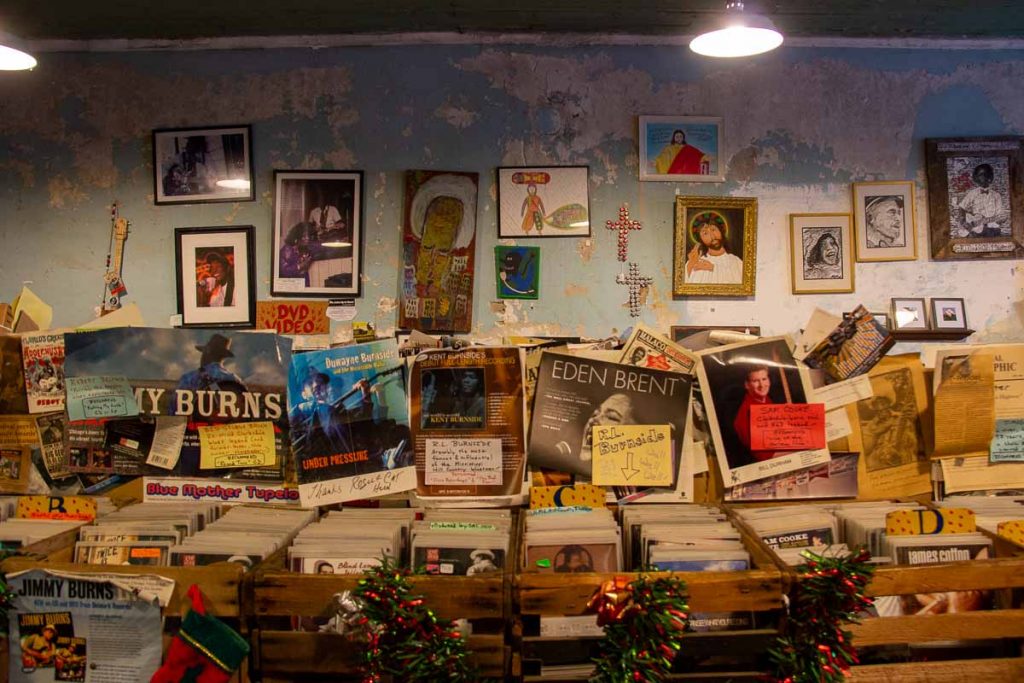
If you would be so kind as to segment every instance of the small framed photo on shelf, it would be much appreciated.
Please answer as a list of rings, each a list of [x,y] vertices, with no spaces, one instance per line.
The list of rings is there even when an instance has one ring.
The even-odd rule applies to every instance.
[[[913,181],[872,181],[853,183],[852,189],[856,236],[856,261],[864,262],[916,260],[917,256],[914,186]]]
[[[870,314],[874,320],[878,321],[878,323],[885,327],[888,331],[892,329],[892,327],[889,313],[883,312],[879,312],[872,311]]]
[[[724,166],[722,154],[722,119],[714,117],[670,116],[639,116],[639,180],[644,181],[702,182],[724,182]]]
[[[849,293],[854,291],[854,274],[853,269],[851,216],[847,214],[829,213],[811,213],[807,214],[790,214],[791,281],[793,294]]]
[[[937,330],[967,330],[964,298],[930,298],[933,326]]]
[[[499,213],[498,222],[499,238],[587,237],[591,236],[589,200],[589,166],[539,166],[535,167],[503,167],[498,169],[498,199]]]
[[[890,330],[929,330],[927,311],[924,298],[891,298],[892,317]]]
[[[279,171],[274,172],[275,204],[272,239],[271,292],[273,296],[339,297],[360,295],[362,267],[362,187],[363,175],[361,171]]]
[[[154,179],[154,201],[158,205],[253,201],[255,197],[251,143],[251,126],[240,126],[188,129],[165,129],[153,131]]]
[[[1022,258],[1024,251],[1024,136],[930,139],[925,141],[928,190],[931,256],[933,260],[969,260]]]
[[[237,227],[179,228],[175,230],[176,274],[178,312],[182,317],[182,327],[254,327],[256,319],[254,249],[254,229],[251,225]]]

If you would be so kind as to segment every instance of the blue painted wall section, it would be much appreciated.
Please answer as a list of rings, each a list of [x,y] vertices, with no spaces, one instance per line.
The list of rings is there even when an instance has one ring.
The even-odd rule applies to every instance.
[[[788,48],[751,60],[717,62],[696,58],[679,47],[480,47],[440,46],[43,55],[35,72],[0,74],[0,298],[11,299],[25,280],[56,309],[55,325],[89,320],[100,296],[109,229],[108,206],[116,198],[135,228],[126,248],[125,282],[150,324],[164,326],[175,311],[173,228],[254,224],[259,298],[268,298],[273,169],[360,169],[366,173],[364,281],[358,316],[386,331],[396,323],[403,170],[414,168],[475,171],[481,174],[474,320],[477,334],[530,333],[603,335],[630,325],[613,233],[603,228],[625,201],[645,228],[630,238],[630,258],[653,278],[641,320],[664,329],[673,324],[760,324],[768,334],[794,331],[817,305],[838,312],[862,302],[873,310],[887,310],[890,296],[961,296],[967,299],[969,323],[990,341],[1018,337],[1022,330],[1019,303],[1024,275],[1017,262],[937,263],[929,262],[923,144],[924,137],[1024,133],[1024,53],[1011,51]],[[918,262],[857,265],[855,294],[799,297],[790,294],[788,213],[849,211],[851,181],[873,179],[916,180]],[[589,164],[591,171],[592,239],[520,240],[542,249],[541,299],[494,306],[495,167],[525,164]],[[749,299],[671,299],[672,204],[675,193],[753,196],[759,199],[757,296]],[[154,207],[150,134],[153,128],[252,123],[257,199],[250,203]],[[637,182],[636,115],[720,115],[725,121],[726,182],[681,184]]]

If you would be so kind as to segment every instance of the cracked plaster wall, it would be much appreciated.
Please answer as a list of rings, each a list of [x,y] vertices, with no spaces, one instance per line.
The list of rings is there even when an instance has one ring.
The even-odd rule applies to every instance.
[[[87,320],[100,297],[109,229],[108,204],[116,198],[134,227],[126,249],[125,282],[151,325],[163,326],[175,311],[173,228],[188,226],[255,225],[258,298],[268,297],[272,169],[360,169],[365,171],[365,271],[358,317],[387,330],[396,323],[402,170],[413,168],[478,171],[481,175],[474,319],[478,334],[529,333],[602,335],[629,326],[625,288],[616,284],[615,235],[602,227],[625,201],[645,228],[630,237],[630,258],[654,279],[641,320],[664,329],[673,324],[760,324],[767,334],[794,331],[817,304],[836,313],[862,302],[873,310],[886,310],[890,296],[964,296],[970,323],[984,340],[1020,338],[1023,272],[1018,262],[938,263],[929,262],[923,146],[925,137],[1024,133],[1024,53],[1015,51],[785,49],[759,58],[726,63],[698,60],[677,47],[514,48],[425,46],[339,49],[45,55],[36,71],[0,75],[0,297],[9,300],[25,280],[55,308],[55,325]],[[917,181],[918,262],[857,265],[855,294],[799,297],[790,294],[788,213],[849,211],[852,180],[909,179]],[[589,164],[593,238],[540,240],[542,263],[541,300],[494,306],[495,166],[523,164]],[[672,197],[675,193],[753,196],[759,199],[757,296],[749,299],[671,300]],[[249,203],[159,207],[152,205],[152,128],[252,123],[257,200]],[[722,115],[725,122],[725,184],[641,183],[637,182],[636,114]]]

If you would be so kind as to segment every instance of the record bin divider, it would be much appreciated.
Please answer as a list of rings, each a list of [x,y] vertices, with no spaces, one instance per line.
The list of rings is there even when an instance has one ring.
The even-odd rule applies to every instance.
[[[250,616],[252,655],[252,678],[267,683],[294,681],[357,680],[360,646],[342,635],[292,630],[292,617],[325,617],[335,594],[355,588],[362,575],[317,575],[292,572],[286,568],[286,550],[257,566],[246,578],[246,611]],[[505,571],[488,575],[471,577],[415,576],[411,579],[415,591],[441,619],[467,619],[474,631],[467,637],[471,658],[485,678],[508,680],[517,670],[508,642],[508,626],[511,621],[513,568],[518,561],[518,511],[513,511],[514,518]]]
[[[878,566],[866,591],[869,596],[884,596],[953,591],[995,590],[997,610],[890,617],[870,617],[850,626],[854,646],[860,648],[887,646],[903,649],[912,644],[939,644],[952,641],[999,641],[992,653],[998,652],[998,656],[861,665],[852,667],[847,683],[875,683],[879,681],[898,681],[902,683],[961,683],[968,676],[979,680],[1024,681],[1024,610],[1021,605],[1024,586],[1024,548],[982,530],[985,535],[994,538],[994,558],[913,566]],[[794,587],[799,580],[796,570],[783,562],[767,546],[763,546],[783,572],[788,575],[787,586]],[[936,508],[931,502],[917,500],[927,507]],[[748,528],[731,509],[738,523]],[[756,507],[747,504],[735,507]]]
[[[140,574],[161,576],[175,581],[174,592],[167,606],[162,611],[164,618],[163,649],[165,653],[186,609],[186,593],[191,584],[197,584],[203,592],[208,613],[224,620],[237,628],[245,635],[245,622],[242,602],[243,566],[226,562],[200,567],[159,567],[79,564],[72,561],[75,542],[78,537],[77,528],[19,549],[17,554],[0,561],[0,570],[4,575],[36,568],[83,574],[109,573],[136,575]],[[232,683],[249,681],[244,661],[241,669],[232,678]],[[0,662],[0,681],[6,681],[8,670],[5,662]],[[8,640],[4,637],[0,646],[6,661],[8,654]]]
[[[749,611],[765,623],[753,630],[698,633],[686,633],[679,658],[691,657],[704,663],[698,670],[673,674],[669,680],[727,680],[739,683],[762,680],[764,671],[740,667],[728,668],[729,660],[739,652],[761,660],[778,635],[779,616],[784,603],[788,577],[776,565],[770,553],[746,530],[739,528],[744,546],[750,554],[754,568],[745,571],[723,572],[649,572],[650,577],[674,575],[686,581],[691,612]],[[603,582],[619,577],[634,578],[638,573],[630,571],[603,573],[543,574],[525,571],[526,553],[522,546],[513,592],[515,600],[514,650],[521,654],[523,681],[585,681],[588,675],[541,675],[545,654],[553,652],[552,648],[589,646],[591,654],[598,638],[551,638],[539,636],[539,625],[544,618],[581,616],[587,614],[586,604]]]

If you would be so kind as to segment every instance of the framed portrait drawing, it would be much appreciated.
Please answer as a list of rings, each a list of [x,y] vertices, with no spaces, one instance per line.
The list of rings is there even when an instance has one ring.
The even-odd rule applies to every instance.
[[[847,214],[831,213],[790,214],[790,241],[792,294],[848,293],[854,291],[854,270],[853,266],[851,216]]]
[[[500,238],[586,237],[591,235],[589,208],[589,166],[543,166],[539,167],[503,167],[498,169],[498,229]]]
[[[853,210],[855,229],[856,261],[865,262],[917,260],[916,232],[916,216],[914,198],[914,185],[912,181],[869,181],[853,183]]]
[[[755,293],[757,205],[757,198],[690,196],[677,196],[675,206],[674,250],[673,261],[673,298],[687,296],[751,296]]]
[[[495,249],[495,263],[497,299],[539,299],[540,262],[540,247],[509,246],[497,245]]]
[[[251,126],[240,126],[187,129],[162,129],[153,131],[154,179],[154,198],[157,205],[223,202],[253,201],[255,197],[251,143]]]
[[[933,328],[937,330],[968,330],[967,325],[964,298],[931,298],[931,308]]]
[[[893,327],[889,329],[898,330],[929,330],[927,311],[924,298],[892,298],[891,302],[892,316],[891,320]]]
[[[639,121],[639,180],[644,181],[705,182],[724,182],[724,162],[722,154],[722,119],[717,117],[669,116],[640,116]]]
[[[361,287],[363,231],[362,218],[363,175],[361,171],[274,171],[275,197],[274,227],[272,236],[271,293],[275,296],[359,296]]]
[[[182,317],[182,327],[254,327],[256,318],[254,251],[254,228],[250,226],[214,227],[176,228],[175,235],[176,275],[178,312]]]
[[[1024,136],[930,139],[926,143],[931,255],[934,260],[967,260],[1020,258],[1024,256]]]

